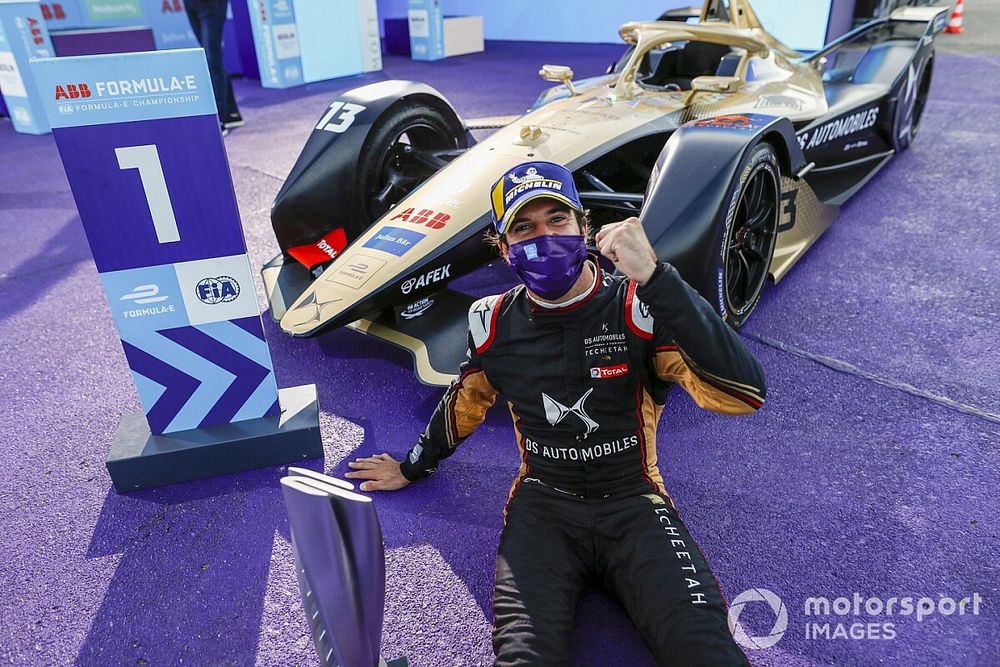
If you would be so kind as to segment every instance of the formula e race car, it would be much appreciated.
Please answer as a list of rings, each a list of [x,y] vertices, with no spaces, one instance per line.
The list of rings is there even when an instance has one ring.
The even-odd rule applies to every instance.
[[[806,57],[788,48],[764,31],[747,0],[707,0],[697,22],[662,21],[624,24],[619,31],[628,48],[606,75],[574,82],[570,68],[546,65],[539,74],[559,85],[544,92],[525,115],[464,122],[441,93],[422,83],[386,80],[344,93],[326,108],[274,202],[271,221],[282,252],[262,270],[274,319],[292,336],[311,336],[345,324],[412,350],[421,381],[446,384],[464,358],[469,298],[446,285],[498,257],[482,237],[490,225],[490,184],[513,166],[534,159],[563,163],[571,170],[594,227],[637,214],[659,257],[670,262],[735,327],[752,313],[768,280],[779,281],[835,218],[840,206],[898,152],[907,148],[917,132],[932,76],[935,36],[945,25],[947,6],[904,7],[863,25]],[[477,144],[472,129],[500,128]]]

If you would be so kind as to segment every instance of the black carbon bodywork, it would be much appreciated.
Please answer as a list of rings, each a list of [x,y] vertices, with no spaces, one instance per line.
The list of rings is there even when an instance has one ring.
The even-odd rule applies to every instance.
[[[408,100],[418,100],[439,110],[452,125],[456,136],[466,136],[463,123],[445,97],[429,85],[416,82],[391,80],[365,86],[345,92],[332,103],[350,103],[364,107],[343,132],[332,132],[314,127],[300,155],[275,199],[271,211],[272,226],[280,248],[285,253],[288,248],[315,242],[335,227],[344,227],[349,242],[356,238],[368,224],[361,210],[356,176],[358,161],[366,140],[372,130],[393,107]]]
[[[730,188],[756,146],[765,140],[777,150],[784,175],[793,175],[802,170],[806,163],[791,122],[783,117],[751,115],[739,117],[750,121],[746,126],[715,124],[708,122],[688,124],[675,131],[663,148],[648,188],[640,219],[658,257],[676,267],[682,276],[708,300],[713,302],[716,285],[716,262],[727,211]]]

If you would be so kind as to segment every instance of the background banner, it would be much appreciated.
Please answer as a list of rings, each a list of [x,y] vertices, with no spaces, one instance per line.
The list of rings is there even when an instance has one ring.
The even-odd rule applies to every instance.
[[[47,0],[40,5],[41,11],[49,30],[94,29],[116,27],[148,27],[152,32],[157,49],[197,48],[199,44],[189,24],[183,0]]]
[[[445,58],[444,33],[444,18],[440,0],[409,0],[408,11],[408,20],[411,54],[412,60],[432,61]]]
[[[320,0],[247,0],[261,80],[263,87],[284,88],[317,81],[382,69],[380,34],[375,0],[355,0],[331,3]]]
[[[17,132],[32,134],[47,134],[49,129],[29,64],[33,58],[51,58],[54,53],[38,0],[0,0],[0,89],[9,115]]]
[[[152,433],[160,434],[278,414],[277,389],[262,325],[205,56],[201,49],[39,60],[32,65],[93,255]]]

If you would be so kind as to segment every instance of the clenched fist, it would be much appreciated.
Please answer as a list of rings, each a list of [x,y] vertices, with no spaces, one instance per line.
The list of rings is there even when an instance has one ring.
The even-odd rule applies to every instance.
[[[655,253],[638,218],[631,217],[623,221],[607,224],[596,234],[595,242],[600,253],[612,261],[618,270],[640,285],[645,285],[655,270],[657,261]]]

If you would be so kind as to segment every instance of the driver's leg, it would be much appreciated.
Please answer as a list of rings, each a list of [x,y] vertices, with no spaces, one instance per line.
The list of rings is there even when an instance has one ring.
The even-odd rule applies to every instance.
[[[575,616],[575,607],[585,585],[590,540],[583,513],[587,508],[584,502],[568,497],[551,497],[554,492],[533,483],[524,483],[510,502],[497,556],[493,607],[494,615],[493,645],[496,656],[495,665],[540,665],[549,666],[570,665],[570,638]]]
[[[728,667],[749,665],[747,659],[734,640],[728,628],[727,607],[716,580],[699,548],[669,501],[659,496],[648,495],[626,498],[607,503],[597,522],[601,540],[599,549],[604,570],[602,581],[619,599],[661,665]]]

